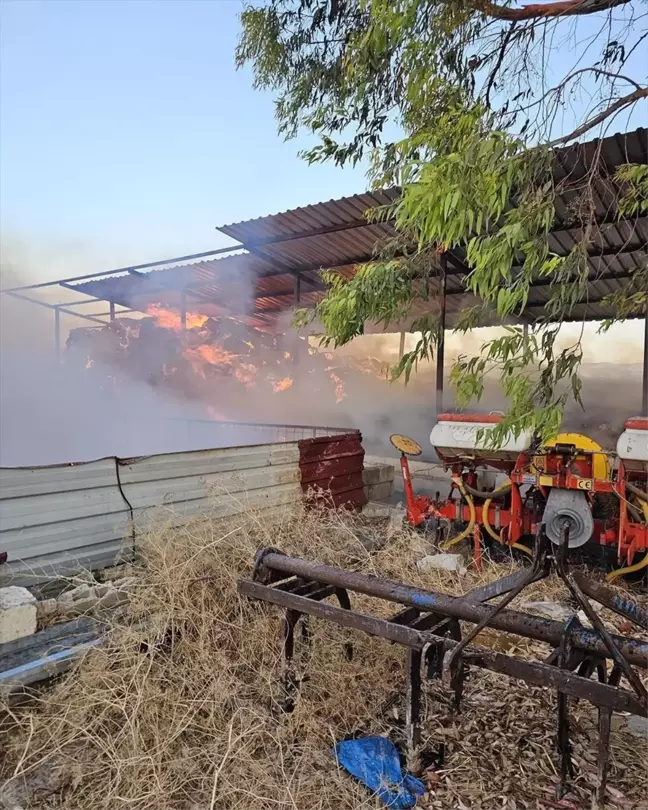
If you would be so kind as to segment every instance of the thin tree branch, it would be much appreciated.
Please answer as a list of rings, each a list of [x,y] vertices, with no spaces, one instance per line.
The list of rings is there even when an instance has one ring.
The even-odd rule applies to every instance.
[[[569,141],[578,138],[591,129],[619,110],[634,103],[642,98],[648,98],[648,88],[641,88],[636,90],[632,93],[618,99],[604,110],[584,123],[569,134],[556,139],[548,144],[549,148]]]
[[[631,2],[631,0],[561,0],[555,2],[531,4],[518,8],[500,6],[493,2],[475,2],[474,7],[486,15],[505,20],[516,21],[540,18],[561,17],[589,14],[607,10]]]
[[[490,93],[494,83],[497,74],[501,67],[505,55],[506,49],[510,41],[512,35],[517,25],[517,21],[513,21],[507,31],[503,39],[499,52],[497,61],[489,77],[485,93],[485,103],[490,109]]]

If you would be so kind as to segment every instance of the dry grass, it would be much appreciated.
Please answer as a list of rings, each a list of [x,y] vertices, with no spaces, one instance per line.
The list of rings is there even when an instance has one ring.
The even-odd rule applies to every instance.
[[[358,540],[358,517],[300,512],[268,526],[261,515],[248,514],[230,526],[196,521],[174,531],[159,524],[147,537],[146,558],[138,572],[140,584],[130,606],[119,615],[104,646],[88,653],[73,673],[14,717],[17,724],[4,756],[5,804],[32,809],[101,810],[338,810],[380,807],[379,802],[338,768],[330,752],[334,742],[356,732],[387,733],[398,743],[401,732],[404,650],[383,641],[354,633],[354,659],[349,663],[344,656],[345,630],[311,619],[312,645],[298,644],[297,668],[303,684],[293,714],[281,713],[281,611],[238,598],[236,578],[249,573],[256,548],[270,544],[289,552],[458,594],[509,572],[508,565],[488,566],[482,574],[421,573],[412,563],[421,555],[421,539],[407,532],[397,533],[383,549],[370,555]],[[431,748],[447,742],[444,770],[430,775],[430,791],[421,806],[444,808],[548,807],[556,779],[553,749],[554,696],[549,691],[529,688],[485,672],[473,671],[466,686],[463,710],[458,718],[451,713],[449,696],[439,682],[427,686],[424,737]],[[645,796],[647,760],[641,745],[624,731],[614,733],[611,807],[638,807]],[[574,791],[587,807],[595,772],[595,735],[588,706],[576,707],[574,729],[576,777]],[[561,596],[553,584],[536,585],[527,600]],[[356,596],[353,604],[387,614],[395,608]],[[518,647],[533,652],[531,645],[518,640]],[[372,530],[384,534],[384,524]],[[506,643],[493,636],[490,643]]]

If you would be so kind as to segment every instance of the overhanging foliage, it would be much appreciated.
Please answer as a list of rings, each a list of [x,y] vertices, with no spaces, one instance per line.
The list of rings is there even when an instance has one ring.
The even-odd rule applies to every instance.
[[[643,58],[648,12],[644,0],[577,0],[529,5],[421,0],[274,0],[245,8],[237,61],[252,64],[256,85],[276,91],[279,128],[288,138],[304,128],[320,139],[304,156],[310,161],[332,161],[341,166],[371,157],[370,179],[375,187],[398,185],[403,193],[393,205],[372,214],[394,221],[399,236],[348,283],[329,273],[330,292],[313,313],[301,313],[301,319],[315,316],[325,325],[327,342],[338,346],[361,334],[369,320],[386,326],[404,320],[417,302],[436,294],[445,250],[464,249],[469,270],[463,284],[482,304],[463,313],[455,329],[472,329],[485,311],[502,323],[521,321],[533,282],[546,280],[551,295],[541,317],[534,319],[528,334],[518,327],[506,327],[503,336],[484,344],[478,357],[459,357],[451,373],[463,406],[482,395],[484,374],[497,370],[511,405],[503,423],[490,437],[498,442],[507,430],[533,429],[543,437],[555,434],[570,396],[580,401],[581,340],[559,351],[556,344],[559,328],[585,295],[592,274],[588,255],[599,236],[593,185],[607,168],[596,160],[579,186],[573,215],[582,235],[566,257],[551,253],[548,239],[555,217],[554,200],[569,180],[557,182],[552,169],[555,148],[588,134],[601,133],[648,96]],[[615,191],[618,216],[634,216],[648,212],[648,167],[627,164],[606,180]],[[618,314],[603,329],[646,306],[648,275],[645,260],[610,299]],[[408,378],[421,360],[433,358],[440,328],[434,315],[425,315],[410,326],[422,335],[414,350],[406,354],[393,373]]]

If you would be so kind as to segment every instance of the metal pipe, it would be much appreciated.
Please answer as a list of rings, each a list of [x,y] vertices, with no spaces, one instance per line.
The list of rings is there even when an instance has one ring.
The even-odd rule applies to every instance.
[[[477,624],[492,614],[492,608],[483,605],[471,603],[464,599],[421,589],[399,582],[349,571],[320,563],[315,563],[274,552],[262,553],[262,567],[344,588],[371,596],[456,618]],[[561,623],[511,610],[504,610],[492,620],[490,626],[500,631],[513,633],[547,643],[555,647],[560,644],[564,628]],[[615,642],[629,662],[643,668],[648,668],[648,643],[636,639],[613,636]],[[573,632],[573,647],[604,657],[610,657],[607,647],[597,633],[587,628],[579,628]]]
[[[34,299],[16,292],[10,291],[6,291],[6,294],[24,301],[53,310],[57,310],[66,314],[105,325],[106,322],[101,320],[98,318],[91,315],[85,315],[68,309],[60,305],[56,305]]]
[[[611,708],[615,711],[626,711],[645,717],[648,711],[632,693],[597,682],[547,664],[526,661],[490,650],[467,648],[463,653],[464,662],[520,679],[537,686],[551,686],[572,697],[587,699],[597,705]],[[439,645],[444,652],[452,649],[459,643],[451,638],[437,636],[431,632],[421,631],[354,611],[347,610],[248,580],[241,580],[238,584],[239,593],[292,610],[329,620],[341,626],[362,631],[370,635],[377,636],[413,649],[422,649],[430,645]],[[269,554],[267,558],[281,555]]]
[[[114,322],[116,318],[115,304],[113,301],[109,301],[109,312],[110,322]]]
[[[246,249],[240,243],[239,245],[193,254],[131,266],[123,267],[107,271],[101,271],[89,274],[61,279],[54,281],[16,287],[0,291],[6,293],[36,289],[59,285],[64,283],[68,283],[93,279],[99,279],[103,277],[123,273],[129,273],[140,270],[179,262],[202,258],[214,255]]]
[[[296,307],[300,304],[301,292],[301,276],[299,272],[294,275],[293,300]],[[264,296],[268,296],[267,292]]]
[[[648,630],[648,611],[642,607],[627,595],[621,594],[616,591],[577,572],[570,574],[579,587],[586,595],[625,618]]]
[[[399,356],[398,354],[399,362],[403,358],[405,347],[405,332],[404,330],[400,332],[399,351]]]

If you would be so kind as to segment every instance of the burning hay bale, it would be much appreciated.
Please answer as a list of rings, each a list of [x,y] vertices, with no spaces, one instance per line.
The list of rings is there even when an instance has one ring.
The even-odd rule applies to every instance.
[[[420,571],[415,564],[421,550],[408,530],[392,534],[388,544],[376,542],[370,555],[357,536],[385,532],[384,521],[366,524],[361,517],[327,512],[299,512],[270,525],[261,515],[249,513],[229,526],[195,521],[173,531],[161,525],[150,531],[129,606],[116,615],[111,632],[100,647],[91,651],[65,679],[26,708],[12,712],[13,731],[5,745],[3,802],[10,807],[77,810],[274,810],[356,810],[379,807],[376,799],[338,767],[330,752],[335,742],[359,734],[385,734],[397,744],[402,743],[404,668],[399,647],[316,620],[309,621],[310,645],[300,643],[294,666],[300,687],[291,714],[281,710],[286,696],[282,687],[281,613],[270,606],[250,602],[237,595],[237,578],[248,575],[257,548],[272,545],[290,553],[447,592],[462,592],[507,573],[500,564],[459,577],[445,571]],[[424,747],[435,754],[436,767],[423,772],[427,790],[420,808],[551,808],[556,774],[553,760],[554,694],[546,689],[524,687],[485,672],[472,672],[461,715],[453,715],[450,695],[439,682],[426,686]],[[638,807],[645,794],[647,757],[644,750],[626,730],[613,731],[610,807]],[[588,795],[595,771],[591,713],[587,704],[576,708],[574,801]],[[536,583],[533,598],[559,598]],[[355,653],[350,661],[344,654],[351,637]],[[507,644],[507,638],[495,633],[489,643]],[[361,610],[368,597],[359,597],[354,607]]]

